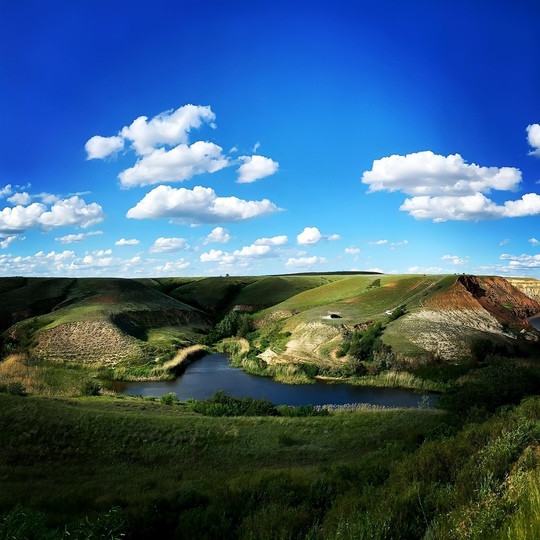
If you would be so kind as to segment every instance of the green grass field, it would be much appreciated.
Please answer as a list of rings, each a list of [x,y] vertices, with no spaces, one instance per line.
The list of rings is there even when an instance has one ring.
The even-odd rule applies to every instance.
[[[540,460],[536,451],[540,433],[540,398],[529,398],[522,405],[465,425],[455,423],[449,415],[433,410],[380,410],[337,413],[324,417],[207,417],[193,413],[188,403],[165,404],[160,401],[137,398],[96,397],[69,399],[0,395],[0,539],[121,538],[136,540],[145,538],[294,539],[486,539],[533,538],[540,525],[537,482]]]

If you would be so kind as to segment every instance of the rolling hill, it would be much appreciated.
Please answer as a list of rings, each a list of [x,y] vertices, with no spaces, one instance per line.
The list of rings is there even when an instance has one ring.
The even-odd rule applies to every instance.
[[[155,367],[171,360],[177,351],[212,339],[207,333],[228,313],[241,312],[249,314],[253,330],[241,349],[267,364],[312,364],[336,370],[351,365],[352,358],[349,345],[371,329],[377,342],[375,354],[369,353],[364,360],[403,365],[413,362],[459,361],[470,356],[476,342],[484,340],[518,351],[537,341],[539,335],[526,320],[540,310],[540,304],[535,300],[536,280],[506,280],[500,277],[453,275],[394,275],[337,273],[270,276],[234,276],[199,278],[118,279],[32,278],[0,278],[0,329],[3,333],[4,352],[24,350],[38,360],[133,368],[137,366]]]

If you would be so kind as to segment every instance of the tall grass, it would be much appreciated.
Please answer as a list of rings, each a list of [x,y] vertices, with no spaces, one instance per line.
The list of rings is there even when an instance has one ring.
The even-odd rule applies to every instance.
[[[421,379],[410,373],[402,371],[386,371],[375,375],[367,375],[360,377],[354,377],[349,379],[350,383],[355,385],[364,386],[417,389],[418,390],[441,392],[445,390],[446,386],[444,383]]]
[[[16,382],[21,383],[26,391],[33,394],[48,396],[58,395],[67,396],[79,396],[84,393],[85,385],[98,375],[98,369],[93,366],[84,366],[79,364],[69,363],[36,362],[21,354],[9,355],[5,360],[0,362],[0,383],[8,384]]]
[[[514,489],[518,490],[520,494],[517,500],[517,510],[508,520],[500,532],[497,538],[500,540],[535,540],[540,538],[540,469],[535,469],[523,475],[514,482]]]

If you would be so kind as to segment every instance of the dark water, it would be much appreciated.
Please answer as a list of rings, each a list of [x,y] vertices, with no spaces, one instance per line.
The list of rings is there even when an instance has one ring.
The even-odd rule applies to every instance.
[[[185,372],[174,381],[140,382],[117,383],[116,390],[127,394],[159,397],[173,391],[181,401],[189,398],[200,399],[210,398],[217,390],[223,390],[229,395],[240,398],[248,396],[258,399],[263,397],[278,405],[311,405],[362,403],[395,407],[418,407],[424,395],[429,397],[428,405],[434,407],[437,397],[434,393],[419,394],[403,389],[362,387],[343,384],[332,384],[318,381],[314,384],[296,385],[289,385],[276,382],[269,378],[249,374],[240,369],[229,365],[228,356],[224,354],[212,354],[204,357],[187,366]]]
[[[528,321],[535,329],[540,330],[540,315],[536,315],[528,319]]]

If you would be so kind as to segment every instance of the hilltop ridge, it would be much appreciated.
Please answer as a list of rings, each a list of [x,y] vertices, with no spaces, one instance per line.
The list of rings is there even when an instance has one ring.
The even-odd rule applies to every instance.
[[[171,360],[179,350],[226,336],[209,334],[216,324],[231,313],[249,313],[251,329],[248,345],[240,347],[254,362],[264,366],[313,364],[337,374],[357,362],[349,350],[350,340],[377,325],[377,349],[361,362],[369,370],[374,370],[373,361],[400,366],[437,357],[441,361],[455,361],[470,356],[475,342],[487,339],[501,346],[519,348],[538,340],[538,334],[526,320],[540,311],[540,304],[532,297],[538,283],[534,280],[505,279],[497,276],[450,275],[389,275],[345,272],[333,274],[316,273],[273,276],[234,276],[199,278],[162,278],[139,280],[98,278],[0,278],[0,328],[3,332],[4,350],[24,350],[40,360],[130,368],[146,365],[140,377]]]

